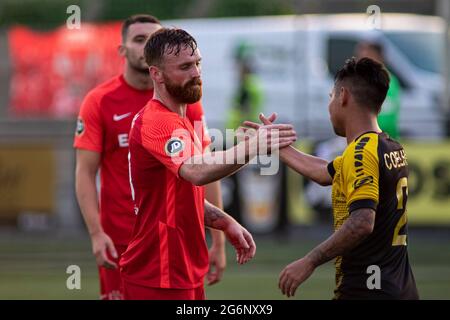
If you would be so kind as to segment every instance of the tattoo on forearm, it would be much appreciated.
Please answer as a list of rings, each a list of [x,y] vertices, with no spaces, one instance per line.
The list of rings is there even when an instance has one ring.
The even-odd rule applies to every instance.
[[[340,229],[335,232],[332,236],[309,253],[309,255],[315,265],[318,266],[336,257],[344,254],[352,249],[362,242],[369,234],[368,230],[372,230],[373,228],[375,217],[375,212],[371,209],[362,208],[364,209],[355,210],[350,216]]]
[[[205,206],[204,219],[205,225],[209,227],[216,228],[220,227],[221,223],[226,217],[223,211],[207,202],[205,202]]]

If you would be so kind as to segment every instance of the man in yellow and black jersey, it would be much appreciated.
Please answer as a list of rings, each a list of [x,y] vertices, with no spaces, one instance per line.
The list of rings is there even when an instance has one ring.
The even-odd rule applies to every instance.
[[[406,207],[408,192],[408,168],[407,159],[403,147],[380,130],[376,119],[389,87],[389,75],[381,64],[365,57],[358,61],[350,58],[336,75],[334,87],[330,95],[329,114],[336,134],[346,137],[348,145],[343,154],[330,163],[325,160],[306,154],[292,147],[288,147],[280,150],[280,158],[297,172],[323,185],[332,185],[332,198],[335,232],[327,239],[304,257],[286,266],[280,275],[279,286],[283,294],[289,297],[294,295],[299,285],[305,281],[318,266],[332,259],[336,259],[336,282],[335,299],[419,299],[413,274],[409,263],[407,251],[407,222]],[[265,125],[275,120],[276,115],[266,118],[261,114],[260,119]],[[257,128],[259,124],[244,122],[248,126]]]
[[[362,134],[351,142],[342,155],[328,164],[328,171],[333,180],[332,198],[335,230],[339,230],[352,214],[361,209],[373,209],[367,215],[370,222],[375,211],[375,220],[368,229],[371,233],[362,241],[352,249],[338,256],[336,260],[336,283],[335,298],[348,299],[376,298],[391,299],[417,299],[418,295],[414,279],[408,259],[407,248],[407,219],[406,212],[408,167],[405,153],[403,147],[397,142],[389,138],[386,133],[368,132]],[[376,283],[368,284],[368,279],[376,269],[380,271],[380,277],[378,289]]]

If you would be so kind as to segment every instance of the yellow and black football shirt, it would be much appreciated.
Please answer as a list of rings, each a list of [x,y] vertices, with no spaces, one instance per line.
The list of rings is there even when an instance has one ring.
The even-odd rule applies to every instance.
[[[335,230],[339,229],[353,211],[362,208],[373,208],[376,212],[374,231],[362,242],[343,256],[337,257],[335,264],[336,268],[336,282],[335,299],[418,299],[418,293],[408,258],[407,249],[407,219],[406,206],[408,191],[408,167],[405,152],[399,143],[391,139],[384,133],[369,132],[362,135],[349,144],[342,155],[333,160],[328,166],[328,170],[333,179],[332,190],[332,200]],[[374,287],[368,284],[368,280],[374,267],[380,272],[379,284]]]

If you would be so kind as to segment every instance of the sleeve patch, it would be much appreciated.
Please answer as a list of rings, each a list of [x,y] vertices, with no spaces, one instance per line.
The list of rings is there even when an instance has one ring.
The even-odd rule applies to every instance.
[[[168,140],[165,145],[165,151],[168,156],[172,157],[177,156],[180,152],[184,150],[185,146],[185,144],[181,139],[177,138],[172,138]]]
[[[82,134],[84,132],[85,128],[84,122],[82,118],[78,118],[77,120],[76,131],[76,135],[78,136]]]

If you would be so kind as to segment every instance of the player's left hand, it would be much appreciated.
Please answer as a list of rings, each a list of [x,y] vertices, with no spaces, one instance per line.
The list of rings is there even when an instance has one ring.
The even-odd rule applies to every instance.
[[[224,244],[220,245],[213,244],[209,250],[209,264],[210,262],[209,270],[207,275],[208,285],[212,285],[218,283],[221,279],[226,266],[226,259],[225,248]]]
[[[236,250],[236,256],[238,264],[243,264],[247,262],[253,258],[255,254],[256,250],[256,246],[254,241],[250,233],[236,221],[231,222],[224,231],[227,238]]]
[[[280,274],[279,281],[279,287],[283,295],[290,297],[294,296],[299,285],[301,284],[309,278],[315,269],[314,265],[312,263],[308,258],[304,257],[286,266]]]
[[[251,129],[257,130],[263,125],[271,125],[277,118],[277,113],[272,113],[269,117],[265,117],[265,115],[261,113],[260,112],[259,118],[261,122],[262,123],[257,123],[250,121],[244,121],[243,123],[243,127],[238,128],[245,131],[246,127],[253,128]]]

